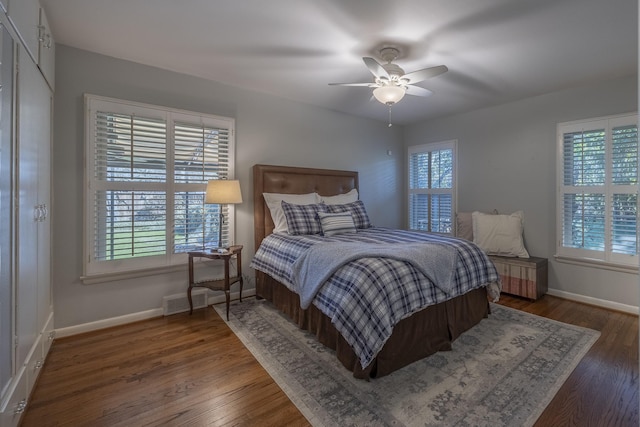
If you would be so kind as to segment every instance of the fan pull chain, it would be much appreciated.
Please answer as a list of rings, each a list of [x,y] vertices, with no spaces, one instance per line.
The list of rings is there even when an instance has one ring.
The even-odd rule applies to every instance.
[[[392,105],[390,102],[388,105],[388,127],[392,127],[391,118],[391,109]]]

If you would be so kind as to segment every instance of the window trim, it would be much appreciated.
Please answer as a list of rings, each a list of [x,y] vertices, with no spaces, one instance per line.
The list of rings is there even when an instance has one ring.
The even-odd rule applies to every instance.
[[[447,235],[456,236],[457,232],[456,227],[457,198],[458,188],[457,166],[458,160],[458,152],[457,148],[458,144],[458,139],[451,139],[442,141],[434,142],[411,146],[407,148],[406,186],[407,194],[405,201],[406,205],[406,218],[407,228],[413,231],[432,232],[430,231],[415,230],[410,228],[411,220],[410,199],[412,194],[420,193],[427,194],[451,194],[452,199],[451,206],[451,233],[437,233]],[[451,191],[443,189],[429,189],[432,191],[417,191],[411,188],[411,178],[410,174],[411,164],[411,156],[416,153],[422,153],[442,150],[445,149],[452,149],[453,155],[452,187]]]
[[[180,270],[186,265],[187,253],[174,254],[169,243],[171,236],[167,235],[167,250],[165,254],[139,258],[127,258],[120,261],[114,260],[105,262],[92,260],[93,234],[91,230],[94,214],[92,204],[93,199],[91,185],[95,171],[93,148],[96,142],[92,140],[92,133],[95,129],[94,117],[96,106],[107,103],[109,113],[120,113],[130,115],[133,110],[144,111],[144,118],[159,118],[166,121],[167,140],[172,142],[166,148],[167,168],[173,169],[174,135],[174,123],[183,123],[204,124],[229,129],[228,139],[229,159],[227,166],[227,179],[235,179],[235,119],[196,112],[88,94],[84,94],[85,134],[84,148],[85,152],[84,164],[83,211],[83,274],[80,279],[85,283],[96,283],[157,274]],[[157,184],[148,182],[150,188],[160,187],[169,194],[178,191],[188,191],[205,192],[206,183],[176,183],[175,178],[170,182]],[[225,216],[225,228],[227,228],[227,238],[230,243],[235,241],[235,208],[233,204],[225,205],[227,212]],[[167,225],[174,216],[174,208],[173,197],[166,201]]]
[[[554,258],[561,262],[610,270],[629,272],[638,272],[639,255],[627,255],[619,253],[614,253],[611,249],[611,235],[612,231],[611,218],[611,199],[613,194],[638,194],[638,184],[632,185],[620,186],[613,184],[611,177],[611,168],[612,142],[611,129],[632,122],[638,125],[638,113],[627,113],[616,115],[604,116],[559,123],[556,127],[556,179],[557,183],[556,198],[556,251]],[[563,246],[563,228],[564,220],[563,215],[564,195],[572,193],[566,191],[564,183],[564,152],[563,148],[564,134],[577,130],[592,130],[599,128],[605,128],[605,184],[595,186],[582,186],[583,193],[588,193],[590,188],[605,195],[605,251],[567,247]],[[636,252],[639,248],[640,237],[636,227]],[[633,192],[627,191],[630,187],[636,187]],[[622,193],[615,190],[623,186]],[[640,176],[640,167],[637,172]]]

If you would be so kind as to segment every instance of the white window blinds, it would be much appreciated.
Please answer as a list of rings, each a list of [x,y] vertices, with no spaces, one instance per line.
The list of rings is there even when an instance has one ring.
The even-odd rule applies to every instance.
[[[453,220],[455,212],[455,151],[456,145],[455,140],[443,143],[429,144],[409,148],[409,198],[408,202],[409,220],[409,228],[413,230],[420,230],[440,233],[453,234]]]
[[[168,265],[184,262],[181,255],[186,251],[218,246],[219,205],[204,205],[204,197],[207,180],[233,178],[233,119],[222,118],[87,95],[86,99],[87,129],[87,202],[86,256],[85,275],[124,271]],[[224,223],[223,238],[230,241],[231,220]]]
[[[638,265],[638,248],[636,228],[637,218],[638,146],[636,115],[630,115],[560,124],[558,128],[560,149],[559,170],[560,175],[558,229],[559,239],[558,254],[562,256],[597,260],[615,264]]]

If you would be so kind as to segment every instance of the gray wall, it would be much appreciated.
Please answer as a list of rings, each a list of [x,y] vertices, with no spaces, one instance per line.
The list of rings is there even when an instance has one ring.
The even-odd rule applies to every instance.
[[[240,180],[245,202],[236,208],[236,242],[245,245],[244,258],[245,274],[252,274],[247,263],[253,254],[253,218],[251,166],[256,163],[353,170],[360,171],[361,198],[365,203],[373,223],[381,226],[398,227],[402,225],[403,164],[402,127],[389,128],[383,123],[362,119],[192,77],[95,54],[61,45],[56,45],[56,87],[54,113],[53,170],[53,273],[55,328],[63,328],[162,307],[162,296],[186,291],[186,271],[169,274],[88,285],[79,281],[82,274],[84,149],[83,94],[87,93],[236,118],[236,178]]]
[[[525,244],[531,255],[549,258],[550,263],[549,286],[562,293],[575,294],[587,302],[592,298],[625,305],[638,306],[638,275],[556,262],[552,257],[555,253],[556,171],[556,124],[560,122],[637,111],[637,76],[630,77],[588,86],[556,92],[503,105],[478,110],[405,127],[405,146],[409,146],[452,139],[458,139],[458,211],[465,211],[498,209],[502,214],[522,209],[525,214]]]

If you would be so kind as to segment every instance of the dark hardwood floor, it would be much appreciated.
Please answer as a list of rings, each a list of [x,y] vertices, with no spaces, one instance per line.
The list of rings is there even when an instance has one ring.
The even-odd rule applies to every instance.
[[[105,330],[55,340],[23,420],[22,426],[130,426],[153,425],[215,425],[306,426],[308,422],[215,312],[209,308],[195,311],[193,315],[181,314],[138,322]],[[500,304],[557,320],[599,330],[602,335],[570,376],[539,419],[535,426],[639,426],[638,381],[638,317],[546,296],[535,303],[503,295]]]

